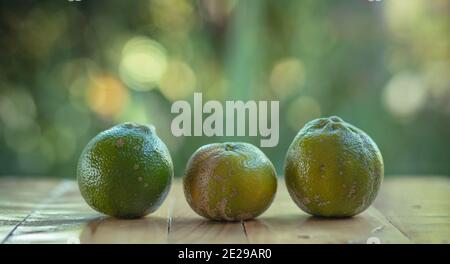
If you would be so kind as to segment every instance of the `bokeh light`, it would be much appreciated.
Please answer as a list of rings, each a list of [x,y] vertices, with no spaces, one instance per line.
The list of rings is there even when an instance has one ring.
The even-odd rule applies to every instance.
[[[171,104],[177,100],[187,100],[193,107],[193,92],[202,92],[204,103],[208,100],[280,100],[280,140],[277,147],[262,149],[273,162],[278,172],[282,173],[285,152],[292,139],[305,123],[320,116],[338,115],[369,133],[383,152],[387,174],[450,174],[450,161],[447,154],[450,144],[450,43],[449,20],[450,0],[415,0],[371,2],[365,1],[248,1],[136,0],[132,1],[110,1],[106,4],[88,1],[73,5],[63,1],[46,1],[23,6],[13,1],[0,1],[0,27],[2,31],[0,61],[0,175],[39,175],[74,178],[77,159],[84,146],[96,134],[121,122],[153,123],[172,153],[176,176],[180,176],[192,152],[202,145],[223,140],[236,140],[257,143],[256,137],[223,138],[217,137],[174,137],[170,131],[170,124],[175,115],[170,112]]]
[[[151,17],[153,21],[155,26],[165,31],[178,32],[185,32],[191,29],[195,16],[194,9],[192,1],[186,0],[151,0],[149,8]]]
[[[34,124],[37,113],[36,112],[36,106],[34,100],[28,91],[18,88],[11,88],[0,92],[0,119],[5,127],[12,130],[25,129],[29,127]]]
[[[391,79],[385,87],[383,93],[383,101],[388,110],[395,116],[405,119],[411,118],[424,107],[427,99],[427,91],[424,82],[417,74],[409,73],[400,73]]]
[[[18,28],[22,32],[19,36],[20,42],[24,47],[27,53],[38,58],[45,58],[58,43],[62,34],[66,30],[67,24],[67,19],[63,11],[59,9],[51,10],[52,16],[48,15],[47,10],[40,8],[34,9],[27,15]],[[45,35],[41,33],[45,31]]]
[[[128,92],[126,88],[122,85],[120,81],[110,76],[104,75],[106,76],[99,76],[94,79],[91,84],[87,91],[87,98],[89,105],[93,111],[102,116],[107,117],[111,117],[120,113],[124,107],[128,100]]]
[[[192,95],[196,86],[196,78],[194,73],[190,67],[185,63],[181,61],[173,60],[168,62],[168,66],[160,81],[160,87],[161,91],[168,99],[172,101],[182,99]]]
[[[123,58],[120,64],[120,74],[123,81],[131,88],[138,91],[145,91],[150,90],[156,87],[167,67],[167,57],[166,52],[162,45],[152,39],[144,37],[135,37],[128,41],[124,46],[122,54]]]
[[[295,58],[284,58],[276,63],[272,70],[270,77],[270,84],[273,91],[277,96],[279,98],[283,98],[291,95],[292,93],[301,89],[305,81],[305,71],[304,66],[301,61]]]
[[[4,141],[8,147],[16,153],[20,154],[33,152],[39,145],[41,137],[41,129],[39,125],[34,123],[27,127],[27,129],[19,130],[5,130],[4,135]]]
[[[290,103],[287,112],[287,121],[289,126],[292,130],[297,131],[301,129],[307,122],[313,119],[320,117],[322,114],[320,105],[314,98],[307,96],[300,96]]]

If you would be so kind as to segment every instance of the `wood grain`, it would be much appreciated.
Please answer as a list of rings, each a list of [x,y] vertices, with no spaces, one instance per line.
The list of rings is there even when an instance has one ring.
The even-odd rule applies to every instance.
[[[450,238],[450,181],[448,177],[424,176],[420,177],[394,177],[386,179],[375,204],[359,216],[345,219],[325,219],[311,217],[300,210],[291,200],[281,180],[274,203],[264,214],[252,221],[229,223],[210,221],[199,216],[191,210],[184,198],[181,180],[175,181],[167,199],[157,211],[145,218],[134,220],[120,220],[104,216],[92,210],[82,199],[75,181],[23,178],[0,178],[0,238],[3,243],[232,243],[365,243],[370,242],[393,243],[448,243]]]
[[[436,176],[408,177],[400,176],[389,179],[382,187],[375,205],[386,218],[414,243],[449,243],[450,239],[450,178]]]
[[[189,206],[185,199],[181,182],[179,181],[174,186],[171,194],[175,200],[174,206],[171,215],[172,215],[169,236],[169,243],[230,243],[234,244],[241,243],[247,243],[243,225],[239,222],[231,222],[227,223],[214,221],[210,221],[197,215]]]
[[[20,179],[9,177],[5,177],[0,180],[0,240],[3,244],[7,239],[15,230],[43,201],[48,194],[49,191],[57,185],[59,181],[53,180],[37,181],[31,178],[20,178]]]
[[[100,215],[91,209],[84,201],[79,193],[77,185],[74,181],[62,181],[51,191],[49,196],[17,227],[9,238],[5,243],[165,243],[167,240],[168,220],[168,207],[164,204],[152,215],[141,219],[133,220],[120,220]]]
[[[355,217],[340,219],[328,219],[313,217],[308,215],[300,210],[291,200],[285,188],[284,184],[280,183],[274,206],[270,207],[267,212],[257,219],[245,223],[246,231],[250,243],[284,243],[366,243],[370,237],[377,239],[382,243],[408,243],[409,239],[388,222],[380,213],[377,209],[371,207],[363,213]]]
[[[5,243],[78,243],[79,232],[84,223],[90,219],[98,216],[90,210],[81,199],[75,182],[71,181],[60,181],[48,194],[48,195],[18,227],[14,231]]]

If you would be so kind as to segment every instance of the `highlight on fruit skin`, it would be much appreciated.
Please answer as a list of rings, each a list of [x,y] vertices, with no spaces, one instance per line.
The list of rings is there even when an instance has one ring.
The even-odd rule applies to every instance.
[[[174,169],[169,151],[164,143],[157,135],[153,126],[143,125],[132,123],[123,123],[115,126],[98,134],[87,145],[80,156],[77,169],[77,175],[78,185],[83,198],[94,209],[104,214],[118,218],[138,218],[146,215],[158,209],[167,196],[172,182]]]
[[[275,196],[277,185],[276,172],[274,166],[262,151],[253,145],[246,143],[216,143],[202,146],[190,157],[183,180],[184,191],[187,202],[196,213],[206,218],[221,221],[238,221],[252,219],[263,213],[271,204]]]
[[[296,204],[304,211],[315,216],[328,217],[349,217],[359,214],[369,207],[377,196],[384,174],[384,166],[381,153],[376,144],[366,133],[336,116],[321,118],[310,121],[301,129],[291,144],[287,152],[285,162],[285,182],[290,195]]]

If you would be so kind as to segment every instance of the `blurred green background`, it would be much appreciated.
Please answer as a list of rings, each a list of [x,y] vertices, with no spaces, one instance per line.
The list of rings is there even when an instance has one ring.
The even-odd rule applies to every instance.
[[[187,159],[201,145],[218,141],[243,140],[259,145],[259,137],[238,138],[174,137],[170,132],[170,122],[176,116],[170,113],[171,102],[182,99],[193,102],[193,92],[202,92],[205,100],[280,100],[280,141],[277,147],[263,149],[281,174],[285,151],[298,130],[309,120],[321,116],[338,115],[366,131],[379,145],[385,160],[386,174],[450,174],[450,0],[385,0],[378,2],[363,0],[342,1],[196,0],[80,1],[11,1],[1,0],[0,9],[0,175],[27,175],[63,177],[75,177],[76,162],[82,149],[93,136],[119,122],[130,121],[155,124],[158,133],[170,148],[176,169],[176,175],[182,175]]]

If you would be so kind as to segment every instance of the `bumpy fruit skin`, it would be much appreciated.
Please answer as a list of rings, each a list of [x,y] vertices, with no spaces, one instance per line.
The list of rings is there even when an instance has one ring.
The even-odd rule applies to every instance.
[[[147,126],[130,123],[123,123],[102,132],[92,139],[85,148],[80,157],[77,170],[77,178],[80,191],[86,202],[94,209],[104,214],[119,218],[138,218],[146,215],[156,210],[164,200],[169,191],[173,176],[173,166],[170,154],[166,146],[157,136],[153,126]]]
[[[196,151],[189,160],[183,181],[186,200],[194,211],[205,218],[221,221],[237,221],[251,219],[263,213],[273,201],[277,187],[276,173],[273,165],[263,152],[253,145],[246,143],[216,143],[203,146]]]
[[[382,156],[374,141],[363,131],[345,122],[338,117],[334,116],[328,118],[320,118],[307,123],[299,132],[288,149],[285,164],[285,181],[289,192],[292,198],[299,207],[306,212],[315,216],[332,217],[348,217],[356,215],[368,208],[375,199],[384,176],[384,168]]]

